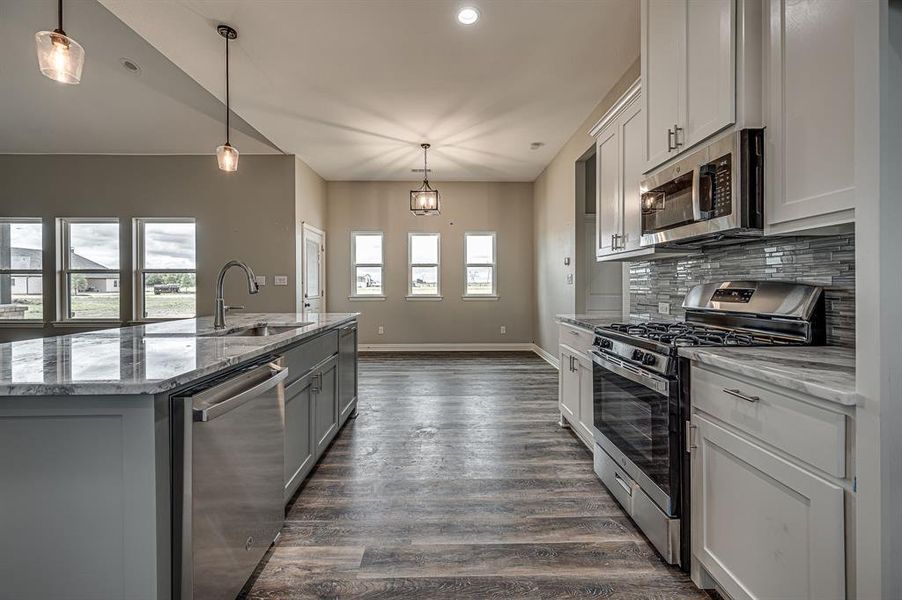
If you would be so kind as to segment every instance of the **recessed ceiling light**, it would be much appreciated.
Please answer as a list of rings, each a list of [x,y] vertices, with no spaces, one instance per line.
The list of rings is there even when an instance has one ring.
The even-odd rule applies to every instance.
[[[457,18],[458,22],[464,25],[471,25],[477,22],[480,16],[478,10],[474,7],[467,6],[460,9],[457,14]]]
[[[131,73],[136,75],[140,75],[141,70],[141,66],[131,59],[124,57],[120,59],[120,63],[124,69]]]

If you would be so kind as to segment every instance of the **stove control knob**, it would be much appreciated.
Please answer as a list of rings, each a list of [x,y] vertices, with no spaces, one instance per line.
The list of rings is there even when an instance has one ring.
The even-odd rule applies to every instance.
[[[640,362],[644,361],[645,353],[638,349],[635,349],[632,354],[632,359],[635,361]]]
[[[654,365],[657,361],[657,359],[654,355],[650,354],[646,354],[642,357],[641,361],[643,365],[650,366]]]
[[[602,338],[599,342],[599,346],[603,349],[608,349],[612,348],[612,341],[609,339]]]

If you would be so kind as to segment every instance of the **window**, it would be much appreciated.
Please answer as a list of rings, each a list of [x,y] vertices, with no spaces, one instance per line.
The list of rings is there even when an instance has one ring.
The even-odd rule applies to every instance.
[[[383,232],[353,232],[351,253],[353,262],[351,288],[353,297],[384,297],[383,276],[384,267],[383,262]]]
[[[194,219],[172,219],[140,218],[134,220],[135,260],[135,317],[139,320],[154,320],[196,317],[196,227]]]
[[[42,273],[43,262],[42,225],[40,218],[33,219],[0,219],[0,321],[42,321],[44,317],[43,282]]]
[[[441,296],[440,275],[440,233],[409,233],[408,253],[409,257],[409,282],[408,293],[409,297],[428,297],[437,298]]]
[[[62,320],[120,320],[120,262],[119,219],[58,219],[60,276],[60,316]]]
[[[465,297],[495,297],[497,293],[496,236],[494,232],[474,232],[465,234]]]

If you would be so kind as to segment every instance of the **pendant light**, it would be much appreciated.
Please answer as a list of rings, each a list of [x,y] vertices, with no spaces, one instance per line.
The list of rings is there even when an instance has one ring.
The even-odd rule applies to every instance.
[[[436,215],[440,214],[440,196],[438,190],[431,187],[428,180],[428,173],[427,154],[430,144],[426,143],[420,145],[424,152],[424,181],[419,189],[410,191],[410,211],[417,216]]]
[[[233,172],[238,170],[239,151],[230,144],[230,107],[229,42],[238,37],[237,31],[232,27],[225,25],[219,25],[216,30],[226,41],[226,143],[218,147],[216,151],[218,164],[220,169],[227,172]]]
[[[35,34],[37,56],[41,73],[47,77],[61,83],[74,85],[80,83],[85,57],[85,53],[83,47],[73,39],[67,36],[63,29],[63,0],[58,0],[58,28],[52,31],[41,31]]]

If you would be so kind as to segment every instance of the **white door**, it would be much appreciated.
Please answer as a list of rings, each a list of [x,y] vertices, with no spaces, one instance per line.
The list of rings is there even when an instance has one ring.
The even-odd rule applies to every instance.
[[[771,0],[769,6],[768,86],[766,130],[768,166],[766,173],[769,179],[766,197],[766,226],[814,217],[826,218],[828,214],[852,210],[855,200],[855,114],[854,105],[855,83],[855,34],[857,7],[855,2],[824,2],[820,0]],[[780,229],[780,233],[801,228],[784,225]]]
[[[647,124],[644,171],[649,171],[673,156],[673,134],[668,132],[681,122],[680,95],[685,66],[686,14],[686,0],[643,0],[641,42],[643,114]]]
[[[325,313],[325,235],[323,231],[304,223],[302,231],[302,286],[303,312]]]
[[[686,77],[683,96],[685,100],[685,138],[681,135],[678,141],[682,144],[680,150],[690,147],[735,122],[735,85],[734,0],[687,0]]]
[[[615,236],[621,233],[619,169],[619,139],[617,121],[598,134],[596,156],[597,174],[596,185],[597,195],[596,218],[597,244],[596,257],[609,254],[615,250],[614,242]]]
[[[819,600],[845,598],[844,510],[842,489],[695,413],[691,419],[697,434],[691,465],[692,505],[692,554],[734,600],[783,598]]]

